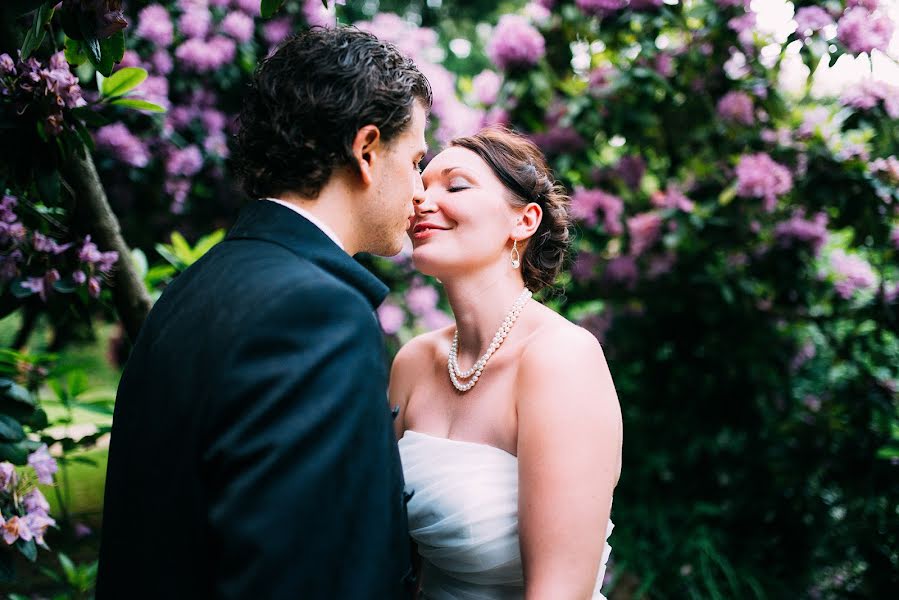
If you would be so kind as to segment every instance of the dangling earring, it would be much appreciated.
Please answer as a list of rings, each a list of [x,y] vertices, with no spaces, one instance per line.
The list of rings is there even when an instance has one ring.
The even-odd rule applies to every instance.
[[[520,258],[521,260],[520,254],[517,248],[517,240],[513,240],[513,248],[511,252],[511,264],[514,270],[520,268]]]

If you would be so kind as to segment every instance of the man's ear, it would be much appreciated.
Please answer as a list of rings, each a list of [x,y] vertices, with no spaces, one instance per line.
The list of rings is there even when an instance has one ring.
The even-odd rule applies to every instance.
[[[372,170],[382,146],[382,142],[379,129],[374,125],[367,125],[358,130],[353,142],[352,150],[354,159],[363,183],[366,185],[371,185],[373,181],[373,174]]]

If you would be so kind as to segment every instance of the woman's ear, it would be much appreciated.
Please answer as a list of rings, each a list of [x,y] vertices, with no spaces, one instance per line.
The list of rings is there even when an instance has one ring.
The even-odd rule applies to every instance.
[[[366,186],[371,185],[374,179],[373,174],[373,170],[378,154],[382,147],[380,132],[377,126],[373,125],[366,125],[358,130],[353,142],[352,150],[358,171],[361,177],[362,181]]]
[[[531,202],[518,214],[518,219],[511,233],[512,238],[520,241],[529,238],[534,235],[542,220],[543,211],[539,204]]]

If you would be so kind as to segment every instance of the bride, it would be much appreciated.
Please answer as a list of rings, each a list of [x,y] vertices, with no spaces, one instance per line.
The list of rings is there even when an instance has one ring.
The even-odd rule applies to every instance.
[[[410,532],[421,558],[421,594],[426,599],[553,599],[602,598],[600,589],[610,549],[612,495],[620,473],[622,430],[619,402],[601,347],[592,335],[531,298],[532,293],[552,283],[561,266],[569,241],[568,199],[555,183],[540,151],[530,141],[505,129],[487,129],[474,136],[456,139],[431,161],[421,176],[425,188],[417,192],[409,231],[416,269],[442,280],[457,323],[413,339],[399,351],[391,371],[390,403],[400,406],[396,424],[407,489]]]

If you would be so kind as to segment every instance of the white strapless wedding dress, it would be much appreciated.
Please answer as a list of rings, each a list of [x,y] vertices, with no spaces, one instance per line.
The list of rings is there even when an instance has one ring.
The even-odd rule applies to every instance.
[[[415,492],[407,506],[411,537],[417,542],[422,561],[423,599],[430,600],[520,600],[525,595],[518,531],[518,457],[492,446],[437,437],[408,430],[399,442],[407,492]],[[606,542],[592,598],[605,599],[600,590],[611,548]],[[607,541],[613,527],[610,521],[604,536]]]

